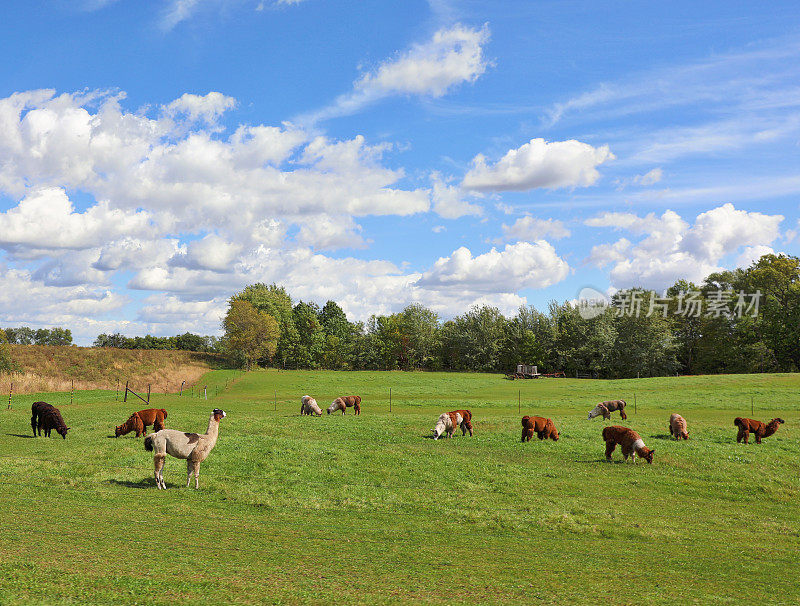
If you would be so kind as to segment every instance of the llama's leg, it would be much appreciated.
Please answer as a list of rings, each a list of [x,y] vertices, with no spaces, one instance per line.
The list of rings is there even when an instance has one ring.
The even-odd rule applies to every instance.
[[[37,437],[37,432],[36,415],[34,414],[31,418],[31,425],[33,433],[33,437]]]
[[[605,456],[607,461],[611,463],[611,457],[616,447],[616,442],[612,441],[607,441],[606,443],[606,447]]]
[[[744,443],[747,444],[749,443],[749,432],[748,430],[744,430],[741,432],[743,439]]]
[[[198,489],[199,487],[199,472],[200,462],[191,459],[187,459],[187,489],[190,485],[191,477],[193,474],[195,478],[195,488]]]
[[[757,444],[761,444],[761,439],[762,435],[761,432],[755,432],[756,445]]]
[[[165,483],[163,479],[163,474],[162,472],[165,461],[166,456],[163,454],[155,454],[154,457],[154,471],[157,488],[162,489],[166,489]]]

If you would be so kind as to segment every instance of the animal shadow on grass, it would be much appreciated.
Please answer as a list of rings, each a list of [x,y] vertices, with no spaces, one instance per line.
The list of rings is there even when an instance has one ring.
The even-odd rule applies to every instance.
[[[595,459],[581,460],[577,460],[574,462],[581,463],[605,463],[607,462],[605,458],[597,458]],[[617,463],[621,463],[624,461],[621,459],[617,460],[615,459],[610,462]]]
[[[655,434],[650,436],[651,438],[661,440],[666,440],[675,441],[674,437],[672,435],[666,434]]]
[[[155,488],[155,479],[152,477],[147,477],[137,482],[129,481],[124,481],[113,479],[108,480],[109,485],[110,484],[127,487],[127,488],[146,489]],[[167,483],[167,488],[178,488],[176,484]]]
[[[24,438],[32,438],[35,436],[29,435],[18,434],[10,433],[5,434],[5,435],[13,437]]]

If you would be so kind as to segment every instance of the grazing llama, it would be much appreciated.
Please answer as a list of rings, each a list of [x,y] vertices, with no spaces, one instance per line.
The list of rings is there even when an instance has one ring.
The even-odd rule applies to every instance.
[[[607,461],[611,462],[611,456],[618,443],[622,448],[622,452],[625,462],[630,456],[635,464],[637,454],[652,464],[654,450],[648,449],[639,434],[631,429],[621,426],[606,426],[602,432],[602,436],[606,444],[605,456]]]
[[[164,421],[167,417],[167,411],[164,409],[145,409],[133,413],[126,422],[122,425],[115,427],[115,438],[135,430],[137,439],[141,434],[147,435],[146,430],[146,426],[153,425],[153,431],[159,431],[165,427]]]
[[[749,435],[751,431],[755,436],[757,445],[761,443],[761,439],[773,435],[777,430],[780,424],[784,424],[784,420],[780,418],[773,418],[768,424],[755,420],[746,418],[736,417],[733,424],[739,428],[737,439],[737,443],[740,443],[743,439],[745,444],[748,444]]]
[[[438,439],[444,432],[450,439],[458,426],[462,429],[462,436],[469,432],[469,436],[473,436],[473,426],[471,421],[472,415],[469,410],[459,410],[441,414],[437,421],[435,428],[432,431],[434,440]]]
[[[537,416],[531,417],[526,415],[522,419],[522,442],[530,441],[535,433],[540,440],[549,438],[556,442],[560,437],[551,419]]]
[[[33,402],[31,409],[32,413],[31,422],[34,437],[41,436],[44,429],[45,437],[50,437],[51,431],[54,428],[65,440],[67,431],[71,428],[67,427],[58,409],[43,401]]]
[[[677,440],[683,439],[688,441],[687,422],[681,415],[674,413],[670,416],[669,425],[670,433]]]
[[[605,420],[609,420],[611,417],[611,413],[618,410],[623,421],[627,419],[627,415],[625,412],[626,401],[622,400],[613,400],[611,401],[606,401],[602,402],[589,412],[588,419],[590,420],[598,416],[602,415]]]
[[[190,484],[192,475],[194,473],[196,488],[199,488],[199,471],[200,463],[205,460],[217,442],[219,427],[219,422],[227,415],[222,409],[214,409],[211,414],[206,434],[189,433],[171,429],[163,429],[145,438],[144,443],[145,450],[154,452],[154,463],[156,484],[159,489],[166,489],[162,471],[167,453],[176,458],[187,460],[187,488]]]
[[[357,396],[352,396],[340,397],[333,401],[327,409],[327,415],[335,412],[340,409],[343,415],[346,413],[346,408],[352,407],[354,410],[354,414],[359,415],[361,411],[361,397],[356,395]]]
[[[315,399],[308,395],[304,395],[301,399],[301,408],[300,412],[301,416],[304,415],[312,415],[321,416],[322,412]]]

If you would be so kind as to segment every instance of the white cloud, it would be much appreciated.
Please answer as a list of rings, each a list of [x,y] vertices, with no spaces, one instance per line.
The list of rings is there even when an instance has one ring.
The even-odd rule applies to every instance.
[[[467,292],[492,293],[514,293],[523,288],[545,288],[562,280],[568,275],[569,265],[558,256],[553,247],[548,242],[541,240],[534,243],[522,242],[507,245],[503,250],[499,251],[493,248],[488,252],[474,257],[468,248],[462,247],[453,252],[451,256],[438,259],[430,270],[424,273],[417,285],[424,288],[434,290],[461,290]]]
[[[757,245],[755,246],[747,246],[736,259],[736,267],[741,268],[747,268],[749,267],[762,256],[776,253],[772,247],[763,245]]]
[[[586,186],[594,184],[600,176],[596,166],[615,158],[607,146],[596,147],[574,140],[555,142],[548,142],[540,138],[532,140],[516,149],[510,149],[495,165],[488,165],[484,156],[480,154],[473,159],[470,171],[465,176],[461,186],[467,189],[481,191],[525,191],[536,188],[552,188]]]
[[[458,187],[446,184],[438,173],[432,173],[432,179],[433,185],[432,192],[433,210],[442,217],[448,219],[454,219],[469,215],[481,215],[483,212],[482,206],[471,203],[465,200],[466,193]]]
[[[620,288],[637,286],[662,290],[682,278],[697,282],[701,281],[710,273],[722,269],[720,264],[724,258],[744,248],[737,262],[751,259],[761,251],[771,251],[768,245],[780,236],[779,225],[784,217],[780,215],[769,215],[735,209],[732,204],[726,204],[697,215],[693,224],[689,224],[674,212],[669,210],[658,216],[652,213],[643,218],[631,213],[605,213],[584,222],[589,226],[622,229],[645,237],[634,244],[623,238],[612,244],[594,246],[587,261],[599,267],[611,264],[610,277],[613,286]]]
[[[19,251],[25,257],[42,256],[55,249],[83,249],[95,247],[111,239],[125,235],[143,234],[149,229],[150,219],[149,213],[142,211],[134,212],[110,208],[109,201],[102,201],[92,206],[82,213],[78,213],[62,188],[47,187],[32,191],[13,208],[0,214],[0,246],[12,252]]]
[[[534,241],[550,237],[554,239],[560,239],[570,236],[570,231],[565,226],[562,220],[554,219],[542,219],[528,215],[518,219],[511,227],[503,223],[502,228],[505,240],[523,240]]]
[[[319,216],[310,222],[301,224],[300,230],[295,240],[302,245],[317,250],[330,250],[351,248],[356,249],[365,248],[366,244],[360,233],[361,227],[355,223],[350,216]]]
[[[353,85],[352,91],[337,98],[331,106],[298,118],[299,123],[312,124],[323,120],[354,113],[370,104],[387,97],[397,95],[415,95],[441,97],[456,85],[477,80],[485,71],[488,65],[482,50],[489,38],[488,25],[478,30],[457,23],[449,28],[439,29],[428,42],[415,44],[406,52],[394,58],[385,61],[373,71],[363,74]]]
[[[636,175],[633,179],[633,183],[643,186],[647,186],[655,184],[662,180],[663,176],[663,170],[659,167],[653,169],[646,173],[642,175]]]
[[[180,98],[176,99],[164,107],[164,112],[170,116],[185,115],[191,123],[200,120],[211,124],[215,123],[226,111],[234,108],[236,104],[235,99],[213,91],[203,96],[188,93],[184,93]]]

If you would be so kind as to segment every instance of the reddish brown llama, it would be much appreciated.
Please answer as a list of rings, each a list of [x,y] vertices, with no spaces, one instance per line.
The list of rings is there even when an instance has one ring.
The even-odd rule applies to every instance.
[[[751,432],[755,435],[757,445],[761,443],[761,439],[773,435],[777,430],[779,426],[785,422],[782,418],[773,418],[769,423],[765,424],[760,421],[752,419],[736,417],[733,424],[739,428],[737,436],[737,444],[743,440],[745,444],[749,443],[749,436]]]
[[[525,415],[522,419],[522,442],[530,441],[535,433],[540,440],[544,440],[548,438],[556,442],[559,438],[558,433],[551,419],[537,416],[531,417]]]
[[[630,456],[635,464],[636,454],[647,460],[649,464],[652,464],[654,451],[646,447],[643,440],[638,433],[629,428],[621,426],[608,426],[603,429],[602,434],[603,439],[606,443],[606,449],[605,454],[607,462],[611,462],[611,457],[618,443],[621,447],[625,462]]]

